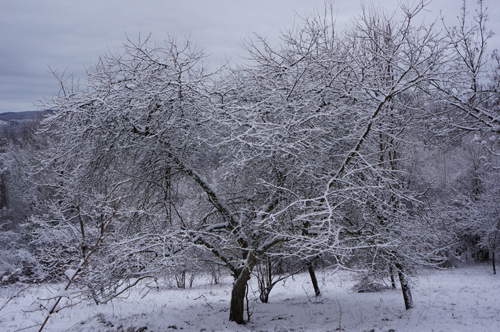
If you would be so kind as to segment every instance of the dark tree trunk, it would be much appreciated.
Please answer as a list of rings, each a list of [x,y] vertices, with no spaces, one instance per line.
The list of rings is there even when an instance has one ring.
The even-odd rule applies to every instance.
[[[492,251],[492,256],[491,254],[492,260],[492,262],[493,274],[496,275],[495,257],[495,251]]]
[[[393,268],[391,265],[389,268],[390,279],[391,281],[391,286],[394,290],[396,288],[396,284],[394,276]]]
[[[8,208],[8,197],[6,181],[6,176],[5,171],[4,173],[0,174],[0,209],[7,208]]]
[[[408,280],[401,267],[397,266],[402,291],[406,310],[413,308],[413,301],[412,299],[410,286],[408,282]]]
[[[175,274],[176,285],[177,283],[177,288],[181,289],[185,289],[186,281],[186,271],[184,270],[182,271],[176,275]]]
[[[270,260],[268,256],[265,263],[265,268],[260,267],[258,271],[258,275],[260,291],[260,295],[259,297],[262,303],[268,303],[269,295],[273,287],[272,280],[272,265]]]
[[[315,292],[316,297],[321,295],[319,294],[321,294],[317,279],[315,273],[312,263],[309,263],[308,265],[308,269],[311,279]]]
[[[244,307],[245,293],[247,282],[250,277],[250,269],[247,267],[243,267],[235,277],[235,279],[231,295],[230,310],[230,314],[229,321],[233,321],[239,324],[244,324]]]
[[[260,293],[259,298],[260,299],[262,303],[268,303],[269,296],[270,292],[270,289],[268,288],[264,288],[266,289],[262,289]]]

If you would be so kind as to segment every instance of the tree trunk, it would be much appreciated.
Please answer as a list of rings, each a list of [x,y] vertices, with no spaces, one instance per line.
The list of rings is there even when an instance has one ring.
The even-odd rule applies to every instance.
[[[408,280],[401,267],[397,266],[402,291],[406,310],[413,308],[413,301],[412,299],[410,286],[408,282]]]
[[[316,297],[320,296],[321,293],[315,273],[312,263],[308,263],[308,269],[311,279],[315,292]]]
[[[262,303],[268,303],[269,296],[270,292],[269,288],[264,288],[263,290],[262,288],[259,296],[259,300],[260,299]]]
[[[262,303],[268,303],[269,295],[273,287],[272,280],[272,265],[269,257],[267,257],[264,269],[262,266],[258,266],[257,275],[259,285],[260,293],[259,297]]]
[[[186,275],[186,271],[184,270],[179,273],[175,275],[176,285],[177,283],[177,288],[181,289],[185,289],[186,287],[185,288]]]
[[[393,268],[391,265],[389,268],[390,279],[391,281],[391,286],[394,290],[396,288],[396,284],[394,276]]]
[[[250,277],[250,269],[247,267],[245,267],[240,270],[238,274],[235,278],[231,295],[230,310],[230,314],[229,321],[233,321],[239,324],[244,324],[244,308],[245,292],[248,281]]]
[[[492,251],[492,256],[491,254],[492,260],[492,262],[493,274],[496,275],[495,257],[495,251]]]

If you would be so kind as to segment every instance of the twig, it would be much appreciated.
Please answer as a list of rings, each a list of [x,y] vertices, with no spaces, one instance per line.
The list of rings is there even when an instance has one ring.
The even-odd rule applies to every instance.
[[[69,331],[81,323],[77,323],[75,324],[68,329],[63,332],[65,332]]]
[[[96,249],[102,240],[105,233],[107,229],[115,215],[117,210],[121,203],[123,197],[126,191],[124,190],[111,216],[108,220],[100,235],[91,251],[89,253],[85,258],[79,265],[77,269],[68,282],[64,289],[65,291],[69,289],[69,287],[78,274],[78,273],[82,271],[88,261],[90,257]],[[49,319],[54,312],[55,312],[58,305],[63,296],[58,296],[54,304],[52,304],[52,308],[48,307],[49,312],[38,332],[41,332]]]
[[[307,297],[308,297],[310,303],[313,303],[311,299],[308,294],[303,285],[302,286],[302,287],[304,291],[305,292]]]
[[[278,325],[283,328],[288,332],[289,331],[291,331],[289,329],[284,326],[280,324],[277,324],[278,327]]]
[[[28,288],[32,286],[30,285],[27,286],[23,288],[14,295],[13,295],[0,307],[0,311],[3,310],[10,301],[17,297],[24,291]]]
[[[35,325],[23,328],[16,330],[15,330],[12,332],[16,332],[32,328],[39,326],[41,324],[37,324]]]
[[[342,331],[341,324],[342,312],[340,303],[337,299],[337,301],[339,308],[339,324],[338,331]]]
[[[195,300],[200,299],[200,298],[204,299],[204,300],[209,307],[213,310],[213,307],[208,303],[207,299],[204,295],[200,295],[200,296],[194,299]]]

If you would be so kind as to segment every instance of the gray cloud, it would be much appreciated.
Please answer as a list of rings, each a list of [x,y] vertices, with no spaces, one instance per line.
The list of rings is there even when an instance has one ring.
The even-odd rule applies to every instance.
[[[267,37],[272,44],[278,42],[280,29],[292,28],[297,15],[306,16],[318,8],[323,9],[324,0],[256,0],[248,1],[226,0],[185,0],[181,1],[167,0],[79,0],[52,0],[48,1],[30,0],[2,0],[0,7],[0,91],[0,112],[30,110],[34,102],[57,92],[57,83],[50,73],[48,67],[79,76],[83,75],[85,68],[96,62],[99,56],[109,51],[120,52],[127,35],[134,41],[140,33],[144,36],[152,33],[152,40],[160,42],[169,36],[188,37],[210,55],[208,60],[215,65],[222,63],[226,57],[235,62],[243,61],[238,55],[244,55],[240,44],[255,33]],[[360,1],[341,1],[333,6],[338,10],[337,24],[340,28],[361,10]],[[437,8],[443,8],[454,17],[458,14],[461,0],[439,0],[432,3],[430,18],[438,15]],[[397,8],[397,0],[378,0],[375,4],[382,4],[390,11]],[[498,9],[492,9],[489,17],[500,17]]]

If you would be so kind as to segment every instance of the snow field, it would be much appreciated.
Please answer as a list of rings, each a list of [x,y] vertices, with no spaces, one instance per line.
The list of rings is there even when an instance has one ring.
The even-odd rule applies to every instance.
[[[255,277],[251,279],[249,297],[251,319],[246,325],[238,325],[228,321],[232,277],[226,276],[221,285],[211,285],[208,278],[198,277],[193,288],[182,290],[168,287],[168,282],[156,289],[145,290],[135,289],[126,296],[104,305],[96,305],[90,302],[76,303],[52,315],[44,331],[120,331],[127,332],[150,331],[260,331],[339,331],[339,324],[342,331],[388,332],[393,331],[500,331],[500,276],[492,274],[490,266],[477,265],[445,270],[424,270],[411,286],[416,308],[405,311],[400,289],[371,293],[356,293],[352,288],[356,282],[350,272],[317,271],[322,293],[321,298],[315,298],[308,274],[301,274],[276,285],[270,295],[270,303],[264,304],[259,301]],[[25,286],[16,285],[0,288],[0,331],[6,332],[23,331],[38,331],[39,326],[30,328],[42,322],[47,310],[39,310],[40,299],[46,299],[58,294],[61,287],[52,285],[32,286],[15,296]],[[65,305],[70,304],[66,298]]]

